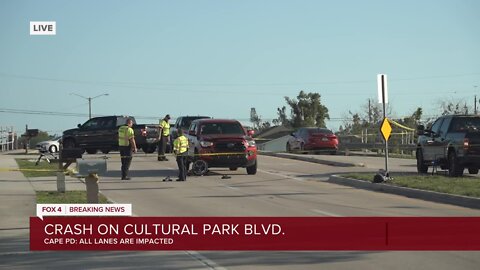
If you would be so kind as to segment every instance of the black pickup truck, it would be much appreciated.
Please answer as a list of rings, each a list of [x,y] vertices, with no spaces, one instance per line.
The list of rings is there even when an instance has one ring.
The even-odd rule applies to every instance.
[[[99,150],[106,154],[113,150],[118,150],[118,128],[121,126],[126,124],[127,119],[132,119],[134,124],[133,127],[137,148],[141,148],[146,153],[153,153],[155,150],[158,142],[159,134],[159,125],[154,125],[136,124],[134,117],[124,116],[107,116],[92,118],[82,125],[78,123],[78,128],[67,130],[63,132],[62,140],[64,148],[80,148],[90,154],[94,154]]]
[[[480,116],[474,115],[447,115],[439,118],[432,124],[430,128],[426,129],[421,125],[417,127],[418,140],[416,153],[417,165],[417,169],[419,173],[426,173],[429,166],[438,166],[443,169],[448,169],[449,176],[462,176],[465,168],[467,168],[470,174],[477,174],[480,167]]]

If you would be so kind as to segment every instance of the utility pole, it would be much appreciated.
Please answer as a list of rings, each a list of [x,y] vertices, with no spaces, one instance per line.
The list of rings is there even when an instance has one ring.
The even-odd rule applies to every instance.
[[[477,95],[475,94],[474,101],[474,113],[476,116],[477,112]],[[474,87],[474,94],[475,92],[476,93],[477,87],[477,85],[472,86]]]
[[[99,95],[98,95],[94,97],[85,97],[81,95],[74,93],[70,93],[70,95],[75,95],[85,99],[88,100],[89,108],[89,118],[90,120],[92,115],[91,110],[91,101],[96,98],[103,96],[107,96],[110,94],[106,93],[103,94]]]
[[[474,99],[474,113],[476,116],[477,112],[477,97],[475,94]]]
[[[372,124],[372,120],[371,105],[371,100],[369,97],[368,102],[368,112],[369,120],[369,124]]]

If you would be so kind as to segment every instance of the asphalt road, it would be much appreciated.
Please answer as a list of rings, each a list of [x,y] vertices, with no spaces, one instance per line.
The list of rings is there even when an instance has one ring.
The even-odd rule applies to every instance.
[[[331,174],[347,172],[375,171],[383,167],[383,159],[374,158],[364,167],[337,167],[287,159],[259,156],[259,172],[252,177],[243,169],[233,172],[226,169],[214,169],[209,176],[189,177],[187,182],[162,182],[163,177],[176,177],[176,165],[172,158],[167,162],[157,162],[155,156],[135,155],[131,169],[132,181],[120,181],[120,161],[114,153],[108,163],[109,174],[100,178],[100,189],[105,195],[117,203],[132,203],[134,214],[138,216],[480,216],[480,210],[476,210],[346,187],[325,182]],[[40,265],[52,265],[46,269],[254,269],[441,269],[477,269],[480,264],[480,252],[372,252],[354,251],[332,252],[239,252],[211,251],[205,252],[185,251],[181,252],[39,252],[22,255],[17,251],[13,257],[4,252],[0,258],[12,269],[36,269]],[[391,171],[415,171],[414,160],[404,160],[390,159]],[[334,156],[345,162],[354,157]],[[231,179],[221,179],[223,174],[228,174]]]
[[[366,171],[375,171],[383,167],[383,159],[368,157],[366,167],[337,167],[279,158],[260,156],[259,161],[259,170],[256,176],[247,175],[244,169],[232,172],[227,169],[214,169],[209,176],[190,177],[187,182],[162,182],[161,179],[167,176],[175,177],[176,167],[172,159],[165,163],[158,162],[151,157],[144,157],[140,155],[135,158],[131,175],[133,179],[128,182],[118,180],[120,174],[118,161],[112,160],[109,164],[109,176],[102,179],[101,186],[103,193],[117,202],[132,202],[134,214],[141,216],[480,216],[480,211],[397,196],[345,187],[325,182],[331,174],[343,172]],[[476,269],[480,263],[480,252],[200,252],[201,257],[209,259],[210,264],[230,269],[398,269]],[[391,171],[415,171],[415,160],[390,159]],[[360,158],[335,156],[331,158],[346,160]],[[228,174],[231,179],[221,179],[222,174]]]

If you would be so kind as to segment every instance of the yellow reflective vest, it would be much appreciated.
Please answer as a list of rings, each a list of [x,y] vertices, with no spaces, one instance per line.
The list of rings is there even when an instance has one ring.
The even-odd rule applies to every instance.
[[[134,133],[133,129],[125,125],[126,126],[121,126],[118,131],[118,145],[121,146],[129,146],[130,142],[130,139],[134,137]]]
[[[173,149],[175,154],[180,154],[185,153],[188,149],[188,144],[189,146],[188,139],[183,135],[181,136],[180,136],[174,140],[174,147]]]
[[[169,122],[163,119],[160,123],[159,125],[161,129],[162,127],[162,135],[165,137],[170,135],[170,126]]]

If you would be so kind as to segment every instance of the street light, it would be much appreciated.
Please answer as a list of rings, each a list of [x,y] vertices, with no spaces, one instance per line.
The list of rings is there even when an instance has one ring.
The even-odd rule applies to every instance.
[[[91,101],[96,98],[103,96],[107,96],[110,94],[106,93],[103,94],[99,95],[98,95],[94,97],[85,97],[81,95],[74,93],[70,93],[70,95],[75,95],[85,99],[88,100],[89,104],[89,119],[91,119]]]

